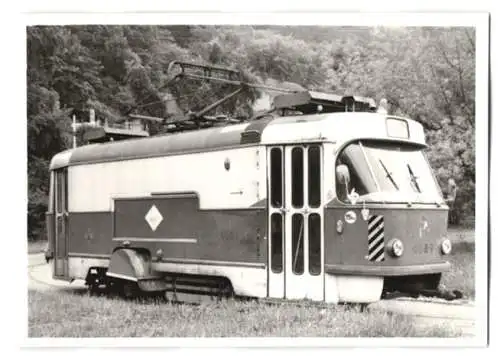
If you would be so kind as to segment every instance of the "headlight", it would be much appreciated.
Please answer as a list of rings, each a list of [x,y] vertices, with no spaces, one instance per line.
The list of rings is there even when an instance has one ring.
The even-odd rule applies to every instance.
[[[394,239],[390,241],[389,245],[389,249],[391,252],[393,256],[398,257],[402,256],[402,255],[404,251],[404,247],[402,241],[398,239]]]
[[[452,249],[452,245],[450,240],[448,239],[444,239],[441,244],[441,250],[444,255],[449,255]]]

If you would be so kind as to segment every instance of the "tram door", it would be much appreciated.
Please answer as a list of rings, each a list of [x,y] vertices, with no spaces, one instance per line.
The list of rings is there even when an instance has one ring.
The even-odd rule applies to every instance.
[[[63,278],[67,277],[68,273],[68,217],[67,168],[64,168],[56,170],[55,175],[55,233],[54,256],[54,277]]]
[[[322,149],[321,145],[313,145],[276,146],[269,148],[268,156],[269,216],[269,257],[268,296],[274,298],[324,300],[324,268],[323,263],[324,255],[322,195]]]

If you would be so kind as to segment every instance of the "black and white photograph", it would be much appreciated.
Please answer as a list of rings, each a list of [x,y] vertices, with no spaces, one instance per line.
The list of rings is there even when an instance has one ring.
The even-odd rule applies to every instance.
[[[353,14],[314,14],[290,16],[230,14],[138,17],[60,16],[55,22],[29,18],[25,26],[26,71],[27,257],[26,343],[32,346],[106,344],[105,339],[122,339],[128,347],[150,339],[155,346],[189,346],[185,339],[222,341],[220,346],[276,344],[296,346],[309,340],[320,346],[351,345],[377,339],[390,346],[429,344],[436,346],[484,346],[487,331],[488,202],[487,185],[489,155],[488,50],[488,14],[390,16],[364,15],[365,23]]]

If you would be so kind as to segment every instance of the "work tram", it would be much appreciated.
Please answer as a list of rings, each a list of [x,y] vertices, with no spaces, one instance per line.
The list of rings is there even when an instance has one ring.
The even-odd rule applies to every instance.
[[[50,192],[47,217],[49,247],[45,256],[52,265],[54,279],[69,281],[83,279],[91,289],[110,286],[130,297],[139,292],[164,293],[178,300],[184,294],[296,300],[301,299],[332,303],[368,303],[378,301],[389,293],[437,291],[442,273],[448,270],[451,244],[447,236],[448,209],[424,152],[426,145],[423,126],[416,121],[377,111],[370,99],[327,95],[306,91],[275,97],[275,107],[299,109],[314,106],[316,111],[282,116],[265,116],[243,123],[129,140],[82,146],[56,154],[50,165]],[[341,104],[345,111],[320,112],[321,108]],[[356,105],[363,111],[352,111]]]

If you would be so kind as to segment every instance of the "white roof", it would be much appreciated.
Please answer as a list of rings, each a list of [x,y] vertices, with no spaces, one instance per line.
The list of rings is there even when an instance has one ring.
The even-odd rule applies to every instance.
[[[357,139],[392,139],[388,136],[387,119],[393,118],[405,121],[408,125],[409,138],[391,138],[397,140],[425,145],[425,137],[422,125],[413,120],[376,113],[362,112],[340,112],[311,115],[282,117],[269,121],[252,122],[219,128],[214,128],[176,134],[170,134],[140,139],[88,145],[65,151],[54,156],[51,162],[50,169],[55,169],[78,163],[90,163],[125,160],[135,158],[145,158],[191,151],[198,152],[251,143],[243,143],[241,137],[244,131],[256,131],[262,134],[252,143],[265,145],[321,141],[340,144]]]
[[[272,144],[296,142],[305,142],[317,140],[339,143],[358,138],[385,139],[394,139],[422,144],[426,145],[423,127],[420,123],[410,119],[377,113],[361,112],[340,112],[335,113],[279,118],[272,121],[264,128],[261,139],[262,144]],[[409,135],[408,139],[397,138],[388,136],[386,121],[389,118],[397,119],[406,121],[408,125]]]

